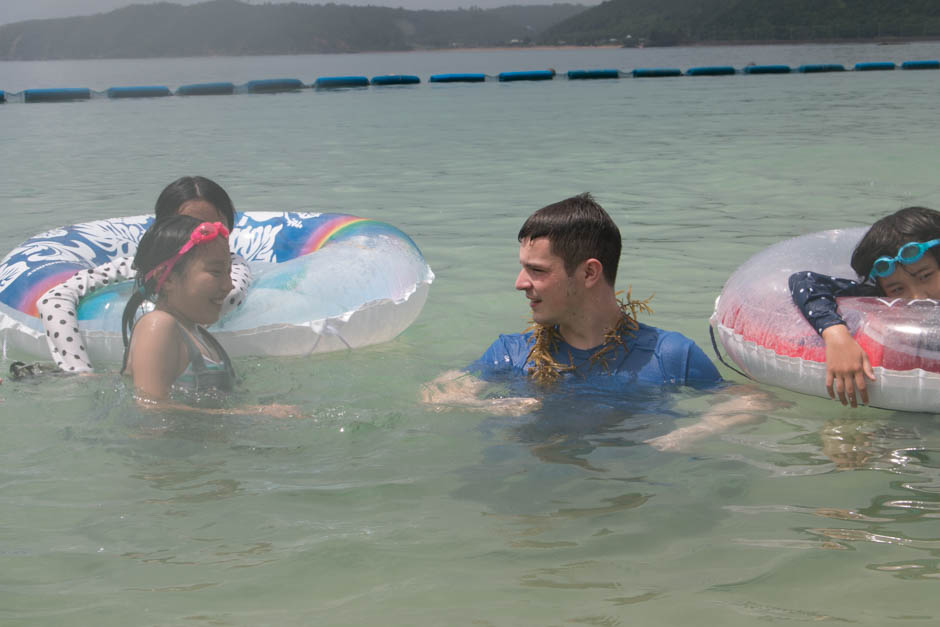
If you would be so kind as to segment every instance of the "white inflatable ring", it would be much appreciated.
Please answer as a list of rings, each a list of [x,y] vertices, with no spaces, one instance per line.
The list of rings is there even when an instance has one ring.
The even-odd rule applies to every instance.
[[[792,302],[788,284],[789,276],[795,272],[808,270],[840,277],[856,277],[849,264],[853,249],[867,229],[857,228],[814,233],[778,243],[753,256],[730,277],[717,300],[710,322],[714,337],[738,367],[755,380],[799,392],[828,398],[825,386],[825,348],[822,340]],[[940,303],[933,300],[914,300],[868,297],[837,298],[839,311],[846,321],[850,331],[868,355],[877,379],[867,384],[871,406],[898,410],[932,412],[940,411]]]
[[[284,212],[239,212],[230,239],[231,249],[249,262],[254,280],[245,303],[210,328],[231,356],[262,355],[299,355],[360,347],[393,339],[413,322],[422,310],[434,275],[414,242],[398,228],[385,223],[349,215]],[[78,272],[136,252],[137,242],[152,221],[152,216],[135,216],[78,224],[36,235],[9,253],[0,264],[0,333],[5,357],[8,350],[42,360],[50,357],[35,304],[39,295]],[[120,361],[123,354],[120,323],[124,305],[134,286],[127,281],[100,290],[82,299],[77,313],[82,336],[92,361]]]

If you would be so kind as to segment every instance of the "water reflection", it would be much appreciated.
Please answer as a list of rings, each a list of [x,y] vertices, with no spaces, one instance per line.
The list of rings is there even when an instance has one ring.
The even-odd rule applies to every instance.
[[[913,459],[918,447],[923,445],[923,441],[914,427],[903,423],[894,424],[860,419],[839,419],[827,421],[820,432],[823,453],[834,465],[837,470],[888,468],[904,466]]]

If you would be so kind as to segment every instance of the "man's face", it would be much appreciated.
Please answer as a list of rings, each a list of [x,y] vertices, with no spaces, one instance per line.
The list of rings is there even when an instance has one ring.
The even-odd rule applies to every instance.
[[[579,310],[581,302],[581,292],[575,277],[567,275],[562,258],[552,254],[550,242],[547,238],[523,239],[520,245],[519,259],[522,267],[515,283],[515,289],[525,292],[531,308],[533,320],[538,323],[547,325],[564,324],[572,320]]]

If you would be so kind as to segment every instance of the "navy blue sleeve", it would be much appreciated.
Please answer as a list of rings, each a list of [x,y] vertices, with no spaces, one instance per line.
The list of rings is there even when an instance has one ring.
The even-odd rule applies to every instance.
[[[846,323],[837,310],[836,297],[845,296],[878,296],[879,292],[875,286],[848,279],[840,278],[808,271],[802,271],[790,275],[789,286],[793,301],[806,319],[820,335],[829,326]]]

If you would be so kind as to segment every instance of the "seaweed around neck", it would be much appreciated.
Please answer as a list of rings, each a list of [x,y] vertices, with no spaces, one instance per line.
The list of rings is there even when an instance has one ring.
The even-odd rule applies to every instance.
[[[533,331],[533,345],[525,362],[533,364],[529,370],[529,375],[537,384],[548,386],[556,383],[563,373],[576,371],[577,367],[573,365],[573,359],[569,352],[568,364],[559,363],[551,354],[557,350],[559,343],[563,339],[556,325],[545,325],[534,323],[525,331]],[[589,358],[588,362],[590,369],[599,363],[609,373],[610,369],[607,359],[618,345],[626,350],[626,337],[634,337],[634,333],[639,327],[637,320],[638,313],[653,313],[649,303],[653,296],[639,301],[632,300],[629,288],[624,299],[617,299],[622,314],[616,325],[605,334],[603,343]],[[619,291],[616,296],[624,293]]]

